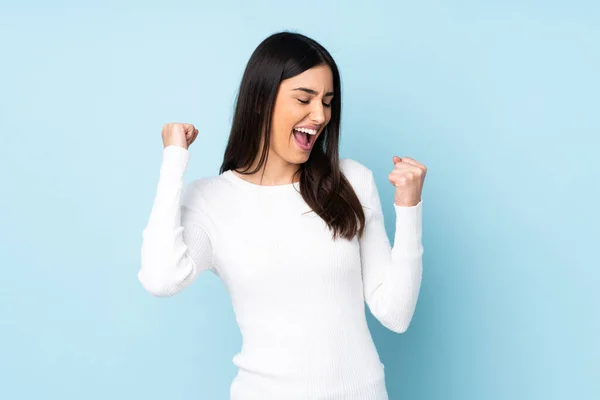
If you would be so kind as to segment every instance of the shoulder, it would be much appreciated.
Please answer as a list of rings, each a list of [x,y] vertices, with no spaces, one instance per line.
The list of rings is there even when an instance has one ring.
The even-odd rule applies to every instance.
[[[216,176],[208,176],[194,179],[183,187],[182,194],[182,203],[186,205],[193,205],[205,207],[220,200],[223,196],[229,186],[229,182],[220,175]]]
[[[373,183],[373,175],[372,170],[363,164],[353,159],[349,158],[340,158],[340,170],[352,185],[355,189],[359,189],[369,188]]]
[[[186,185],[185,184],[186,190],[192,190],[200,194],[205,194],[223,185],[224,181],[221,176],[207,176],[205,177],[195,178]]]
[[[340,158],[340,168],[345,175],[370,175],[372,172],[367,166],[351,158]]]
[[[373,195],[377,190],[372,170],[363,164],[351,158],[340,158],[340,169],[354,190],[360,201],[364,204],[371,203]]]

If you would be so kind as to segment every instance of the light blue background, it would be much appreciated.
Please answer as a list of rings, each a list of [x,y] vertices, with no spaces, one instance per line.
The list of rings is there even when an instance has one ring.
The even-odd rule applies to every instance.
[[[291,29],[311,36],[328,48],[340,66],[343,84],[342,156],[355,158],[375,171],[391,236],[393,189],[386,179],[393,155],[410,156],[429,166],[424,192],[424,279],[416,314],[408,331],[401,336],[385,329],[369,314],[369,324],[385,366],[390,399],[600,399],[600,258],[600,164],[598,157],[600,130],[600,6],[594,1],[431,1],[411,2],[248,1],[149,3],[85,6],[52,1],[53,6],[22,2],[19,6],[3,3],[0,9],[0,220],[0,397],[4,399],[226,399],[236,370],[231,361],[242,344],[228,295],[218,278],[208,273],[175,298],[157,299],[144,292],[136,277],[140,261],[141,234],[151,207],[161,159],[161,125],[166,122],[188,122],[200,127],[185,181],[217,173],[229,131],[235,92],[249,56],[262,39],[278,30]]]

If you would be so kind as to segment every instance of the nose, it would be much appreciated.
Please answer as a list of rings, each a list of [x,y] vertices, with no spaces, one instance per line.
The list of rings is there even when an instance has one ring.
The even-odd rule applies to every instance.
[[[325,119],[325,113],[324,106],[319,103],[321,102],[318,102],[319,104],[315,106],[311,112],[311,116],[310,114],[311,119],[315,124],[320,125],[324,123]]]

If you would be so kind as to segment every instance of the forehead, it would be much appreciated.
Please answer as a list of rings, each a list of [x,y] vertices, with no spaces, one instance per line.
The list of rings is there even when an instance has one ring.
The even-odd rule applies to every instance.
[[[301,86],[320,91],[333,91],[333,76],[330,67],[326,65],[321,65],[308,69],[300,74],[285,80],[281,82],[282,88],[291,89]]]

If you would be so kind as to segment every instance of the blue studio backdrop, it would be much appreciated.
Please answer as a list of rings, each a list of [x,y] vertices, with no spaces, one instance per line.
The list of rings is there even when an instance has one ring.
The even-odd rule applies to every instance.
[[[162,152],[161,127],[165,122],[188,122],[200,127],[185,180],[217,174],[227,139],[237,87],[249,55],[267,35],[289,29],[313,37],[331,52],[341,70],[343,99],[341,154],[364,163],[375,172],[390,238],[393,232],[393,187],[386,181],[394,155],[413,157],[429,167],[424,189],[424,276],[417,310],[408,331],[401,336],[385,329],[369,313],[368,322],[384,365],[390,399],[498,400],[515,399],[600,399],[600,265],[598,250],[600,243],[600,121],[600,6],[594,1],[443,1],[299,2],[226,0],[218,2],[106,2],[84,5],[74,2],[1,2],[0,13],[0,399],[228,399],[235,370],[232,360],[242,342],[227,292],[218,277],[206,272],[190,287],[172,298],[153,298],[138,283],[141,237],[154,197]]]

